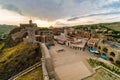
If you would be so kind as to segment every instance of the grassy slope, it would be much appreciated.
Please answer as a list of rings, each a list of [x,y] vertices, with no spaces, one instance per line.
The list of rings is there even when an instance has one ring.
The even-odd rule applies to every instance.
[[[0,35],[4,33],[8,33],[7,34],[13,29],[18,26],[6,25],[0,25]]]
[[[5,42],[4,41],[0,41],[0,49],[4,46]]]
[[[22,76],[15,80],[43,80],[42,75],[42,67],[40,67]]]
[[[14,47],[5,49],[1,52],[4,54],[0,54],[1,60],[0,58],[0,62],[7,61],[8,60],[10,56],[15,55],[16,55],[18,50],[21,50],[25,48],[31,46],[29,44],[21,43],[20,44]]]
[[[111,23],[103,23],[97,24],[85,25],[80,25],[72,26],[77,28],[80,27],[98,27],[102,25],[102,26],[107,27],[110,29],[112,29],[116,31],[120,31],[120,22],[115,22]]]
[[[42,54],[38,53],[39,47],[37,45],[33,44],[20,43],[19,45],[18,43],[18,45],[11,48],[7,48],[3,50],[0,54],[0,79],[5,80],[16,74],[32,65],[39,61],[40,61],[41,55]]]
[[[101,68],[102,69],[98,69],[96,74],[95,74],[91,77],[89,77],[86,79],[83,80],[97,80],[95,79],[100,80],[119,80],[119,78],[112,74],[108,72]]]
[[[117,31],[120,31],[120,22],[116,22],[114,23],[105,23],[104,25],[109,28]]]

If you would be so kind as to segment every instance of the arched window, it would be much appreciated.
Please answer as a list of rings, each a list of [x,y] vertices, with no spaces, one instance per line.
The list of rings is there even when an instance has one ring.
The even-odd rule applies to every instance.
[[[110,58],[108,59],[112,62],[114,62],[113,58]]]
[[[103,45],[105,42],[105,40],[102,40]]]
[[[103,48],[103,51],[107,53],[108,51],[108,49],[107,48]]]
[[[102,53],[102,55],[107,55],[104,53]]]
[[[99,49],[101,49],[100,45],[98,48]]]
[[[114,52],[110,52],[110,55],[114,57],[115,57],[115,53]]]

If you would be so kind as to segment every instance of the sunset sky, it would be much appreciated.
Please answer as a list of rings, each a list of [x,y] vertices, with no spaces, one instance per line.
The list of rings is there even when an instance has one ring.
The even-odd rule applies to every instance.
[[[47,27],[51,25],[58,27],[56,26],[69,26],[83,24],[103,23],[106,22],[113,22],[120,21],[120,0],[0,0],[0,24],[6,24],[19,25],[19,23],[24,23],[28,22],[29,18],[30,19],[34,20],[32,21],[38,24],[38,26],[45,27]]]

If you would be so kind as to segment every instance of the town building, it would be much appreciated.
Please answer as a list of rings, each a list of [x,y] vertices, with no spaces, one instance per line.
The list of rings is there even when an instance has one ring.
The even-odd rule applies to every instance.
[[[98,42],[97,47],[96,49],[101,53],[101,57],[103,55],[108,57],[108,61],[109,60],[112,62],[116,62],[114,61],[120,60],[120,43],[115,42],[111,41],[107,41],[107,40],[102,39]]]

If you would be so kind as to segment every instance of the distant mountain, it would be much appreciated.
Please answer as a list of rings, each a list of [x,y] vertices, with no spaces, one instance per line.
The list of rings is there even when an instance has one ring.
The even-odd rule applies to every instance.
[[[0,25],[0,35],[3,34],[7,34],[13,29],[17,27],[18,26],[12,25]]]

